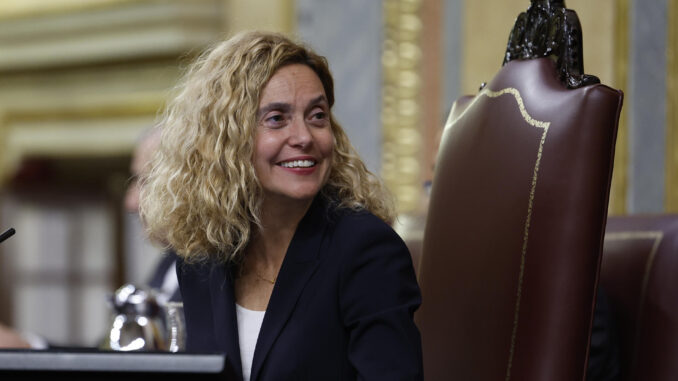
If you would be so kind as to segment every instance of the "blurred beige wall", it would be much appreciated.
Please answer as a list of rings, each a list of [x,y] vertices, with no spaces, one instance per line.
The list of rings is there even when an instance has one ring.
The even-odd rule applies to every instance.
[[[294,32],[296,25],[295,0],[226,0],[226,22],[229,33],[234,33],[242,30],[257,29],[261,29],[286,33]]]

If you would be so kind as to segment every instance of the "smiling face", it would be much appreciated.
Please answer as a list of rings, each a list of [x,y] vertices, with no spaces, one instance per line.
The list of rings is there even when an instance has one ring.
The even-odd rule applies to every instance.
[[[277,70],[262,90],[257,117],[257,130],[255,136],[254,168],[264,191],[264,203],[299,201],[310,202],[326,182],[330,172],[334,143],[331,126],[329,104],[321,81],[312,69],[302,64],[291,64]]]

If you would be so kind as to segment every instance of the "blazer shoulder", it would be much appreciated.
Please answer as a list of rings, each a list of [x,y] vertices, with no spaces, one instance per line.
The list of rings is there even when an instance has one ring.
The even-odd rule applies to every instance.
[[[381,242],[382,243],[389,242],[403,248],[407,251],[405,243],[392,226],[367,210],[356,210],[344,209],[334,215],[333,224],[334,240],[339,242],[341,246],[347,246],[351,247],[369,245]]]
[[[188,287],[208,287],[210,276],[211,278],[213,272],[219,267],[210,261],[200,262],[186,262],[184,258],[178,257],[176,264],[176,272],[180,284],[192,285]]]
[[[391,226],[380,218],[368,211],[363,209],[358,210],[344,209],[337,209],[332,215],[331,219],[338,229],[347,230],[359,230],[368,229],[376,231],[391,232],[396,233]]]
[[[349,228],[355,225],[381,227],[389,227],[388,224],[365,208],[354,208],[343,206],[337,198],[325,196],[319,196],[314,202],[311,208],[316,211],[313,215],[312,220],[316,223],[329,225],[335,228]]]

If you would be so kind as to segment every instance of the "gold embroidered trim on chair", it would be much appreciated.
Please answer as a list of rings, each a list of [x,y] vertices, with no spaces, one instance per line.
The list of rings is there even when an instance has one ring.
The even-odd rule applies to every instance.
[[[484,88],[471,102],[457,118],[452,119],[452,112],[449,116],[445,126],[445,132],[471,108],[473,104],[483,96],[491,98],[496,98],[508,94],[512,95],[515,99],[517,103],[522,117],[529,125],[543,130],[540,141],[532,177],[527,214],[525,222],[518,283],[517,287],[516,302],[514,310],[514,320],[505,380],[510,381],[512,363],[518,326],[520,305],[522,296],[522,288],[525,269],[525,264],[530,225],[540,163],[543,153],[543,149],[550,123],[534,119],[527,111],[522,97],[519,91],[515,88],[506,88],[498,91],[494,91]]]

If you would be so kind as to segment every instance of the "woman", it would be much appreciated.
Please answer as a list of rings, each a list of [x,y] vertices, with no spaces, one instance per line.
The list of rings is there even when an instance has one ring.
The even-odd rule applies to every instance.
[[[161,146],[142,192],[142,213],[152,235],[165,240],[182,258],[177,270],[184,303],[188,351],[227,353],[229,377],[248,380],[289,380],[422,379],[421,342],[412,317],[421,300],[408,249],[387,223],[394,217],[391,199],[382,184],[368,172],[330,111],[334,102],[333,81],[325,59],[303,46],[275,33],[248,32],[235,36],[203,54],[190,69],[176,98],[169,106],[161,124],[164,128]]]

